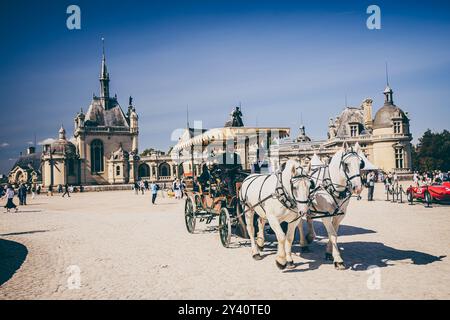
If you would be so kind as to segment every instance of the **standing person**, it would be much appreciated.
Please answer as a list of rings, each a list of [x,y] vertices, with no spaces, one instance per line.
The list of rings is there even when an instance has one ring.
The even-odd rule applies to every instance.
[[[153,180],[150,185],[150,189],[152,196],[152,203],[154,206],[157,196],[157,194],[159,187]]]
[[[176,179],[173,184],[173,189],[175,194],[175,198],[177,199],[181,199],[181,187],[179,179]]]
[[[392,180],[392,176],[391,172],[389,172],[386,177],[384,181],[385,183],[385,187],[386,191],[390,191],[391,189]]]
[[[134,190],[136,195],[138,195],[139,185],[137,181],[135,181],[134,184]]]
[[[181,197],[182,198],[183,198],[185,191],[186,187],[186,183],[185,183],[184,179],[181,179],[180,185]]]
[[[67,183],[66,183],[64,187],[64,193],[62,195],[63,199],[66,194],[67,194],[67,195],[70,199],[70,196],[69,187]]]
[[[141,190],[141,194],[144,195],[145,187],[144,181],[142,179],[139,184],[140,190]]]
[[[397,173],[395,172],[393,176],[393,183],[394,187],[398,186],[398,183],[399,181]]]
[[[375,175],[373,171],[372,171],[368,173],[367,177],[368,195],[368,201],[373,201],[374,188],[375,184]]]
[[[31,187],[32,199],[35,199],[36,193],[36,186],[34,183]]]
[[[25,184],[23,183],[19,185],[18,191],[19,201],[19,205],[26,205],[27,188]]]
[[[418,186],[419,180],[419,176],[417,171],[415,171],[413,177],[413,182],[416,187]]]
[[[13,188],[12,185],[8,184],[7,187],[6,193],[7,201],[6,205],[4,206],[7,210],[7,212],[10,212],[10,209],[15,209],[15,212],[18,212],[18,208],[17,207],[14,203],[13,200],[15,193]]]

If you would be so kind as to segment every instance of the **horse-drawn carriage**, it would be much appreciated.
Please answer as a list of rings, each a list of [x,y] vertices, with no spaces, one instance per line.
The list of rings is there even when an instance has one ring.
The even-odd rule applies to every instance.
[[[214,164],[209,166],[204,163],[202,175],[192,181],[192,186],[186,192],[187,198],[185,204],[185,219],[186,227],[189,233],[194,233],[197,222],[204,222],[207,226],[218,219],[218,228],[221,242],[224,247],[228,247],[231,242],[231,236],[234,235],[248,239],[245,219],[239,199],[239,191],[243,181],[248,173],[233,165]]]

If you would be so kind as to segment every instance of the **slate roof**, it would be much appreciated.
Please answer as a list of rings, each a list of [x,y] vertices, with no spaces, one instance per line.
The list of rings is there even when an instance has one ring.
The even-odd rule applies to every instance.
[[[13,166],[12,169],[13,169],[18,166],[23,169],[26,170],[30,169],[36,171],[36,172],[40,172],[41,160],[41,153],[39,152],[40,153],[35,153],[27,155],[20,156]]]
[[[95,97],[92,101],[86,114],[85,121],[85,125],[89,127],[90,126],[120,127],[129,128],[129,124],[127,118],[119,104],[116,98],[109,98],[108,109],[104,108],[101,98]]]

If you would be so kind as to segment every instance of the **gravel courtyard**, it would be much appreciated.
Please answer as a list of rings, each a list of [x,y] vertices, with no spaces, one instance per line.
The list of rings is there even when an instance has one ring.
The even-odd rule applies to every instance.
[[[324,230],[320,222],[315,222],[319,238],[311,247],[311,253],[300,254],[297,242],[294,248],[296,269],[287,271],[279,271],[274,263],[275,244],[268,244],[265,259],[257,261],[252,260],[247,240],[234,239],[242,245],[227,249],[222,247],[217,233],[204,228],[193,235],[187,233],[184,222],[184,201],[159,197],[155,206],[151,205],[150,194],[136,195],[131,191],[120,191],[74,194],[69,198],[38,196],[18,213],[0,213],[0,299],[384,299],[410,298],[415,299],[450,299],[450,207],[436,205],[429,209],[420,204],[410,205],[385,202],[381,184],[377,185],[376,202],[352,200],[340,231],[339,244],[348,270],[336,271],[331,263],[324,260],[325,245]],[[367,270],[372,265],[380,268]]]

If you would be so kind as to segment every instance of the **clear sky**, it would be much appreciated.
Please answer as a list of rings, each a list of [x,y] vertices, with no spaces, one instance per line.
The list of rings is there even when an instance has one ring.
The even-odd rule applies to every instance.
[[[297,134],[301,114],[309,136],[319,139],[326,137],[328,119],[339,114],[344,107],[346,94],[349,106],[359,106],[363,98],[374,98],[374,111],[382,106],[385,83],[385,61],[389,64],[390,81],[396,104],[409,113],[412,132],[416,140],[427,128],[440,130],[449,128],[450,108],[450,1],[266,1],[262,0],[108,1],[37,1],[9,0],[0,3],[0,93],[1,101],[0,132],[0,173],[7,173],[18,156],[37,137],[37,142],[56,135],[62,123],[71,136],[73,132],[73,118],[81,107],[86,110],[94,93],[98,94],[101,51],[101,37],[105,37],[107,60],[111,81],[111,95],[117,94],[122,107],[126,110],[128,98],[132,94],[140,120],[140,148],[153,147],[165,150],[172,144],[171,133],[176,128],[184,127],[186,122],[186,105],[189,105],[190,121],[201,120],[206,128],[222,126],[234,106],[241,102],[246,125],[291,127],[293,136]],[[66,9],[72,3],[81,7],[81,30],[68,30],[66,26]],[[372,3],[381,7],[382,30],[368,30],[366,9]]]

